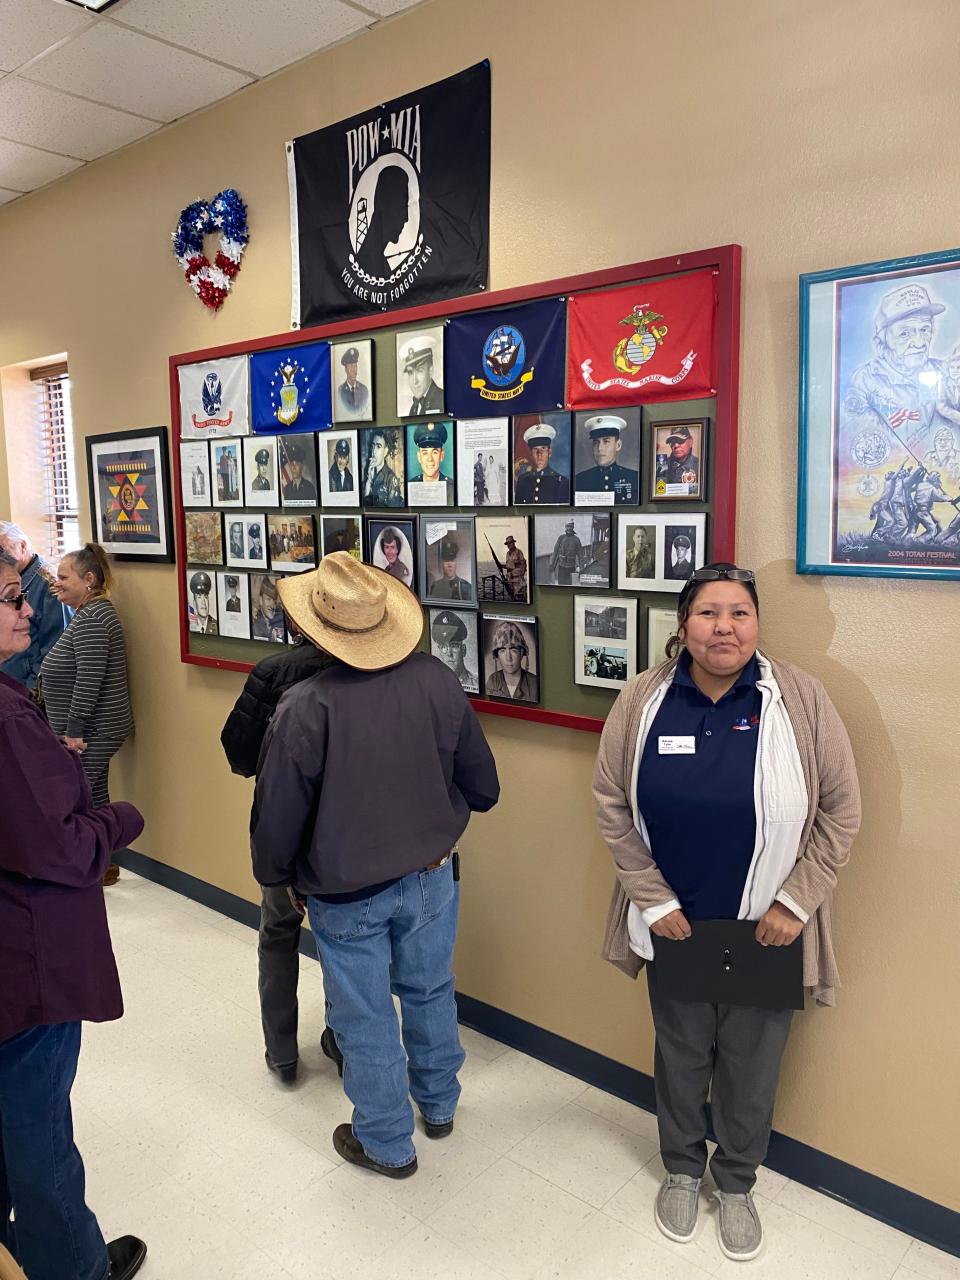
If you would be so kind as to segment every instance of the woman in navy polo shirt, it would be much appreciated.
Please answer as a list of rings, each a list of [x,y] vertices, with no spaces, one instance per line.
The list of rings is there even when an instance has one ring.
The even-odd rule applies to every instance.
[[[615,860],[617,877],[604,946],[604,956],[634,978],[644,963],[655,961],[656,938],[689,939],[701,919],[757,920],[755,936],[763,946],[787,945],[803,933],[804,984],[819,1003],[831,1004],[838,980],[830,930],[830,900],[838,869],[845,863],[860,822],[859,790],[850,744],[840,718],[819,682],[795,667],[758,653],[759,604],[753,572],[717,563],[696,571],[678,596],[678,631],[668,647],[668,660],[628,681],[606,721],[593,782],[598,824]],[[718,1237],[723,1254],[738,1261],[755,1257],[763,1237],[751,1190],[767,1149],[778,1076],[792,1011],[678,1000],[658,989],[656,963],[648,963],[648,986],[656,1036],[655,1077],[661,1154],[667,1174],[656,1201],[656,1222],[667,1237],[684,1243],[696,1233],[700,1182],[706,1166],[706,1100],[709,1092],[718,1145],[710,1164],[720,1208]]]

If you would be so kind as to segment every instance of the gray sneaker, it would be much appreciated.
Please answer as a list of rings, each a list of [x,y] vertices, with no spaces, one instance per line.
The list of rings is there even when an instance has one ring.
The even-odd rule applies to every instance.
[[[700,1179],[689,1176],[668,1173],[659,1190],[655,1207],[655,1219],[660,1230],[671,1240],[681,1243],[689,1242],[695,1233],[697,1222]]]
[[[756,1257],[762,1248],[762,1227],[752,1193],[727,1193],[716,1190],[713,1195],[719,1203],[718,1237],[721,1250],[727,1258],[739,1261],[747,1261]]]

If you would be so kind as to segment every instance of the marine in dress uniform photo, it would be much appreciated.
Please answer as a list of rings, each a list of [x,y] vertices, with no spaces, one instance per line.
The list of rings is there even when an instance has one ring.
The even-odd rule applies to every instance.
[[[470,601],[474,600],[474,589],[471,583],[457,574],[457,564],[460,551],[458,541],[448,533],[441,540],[439,551],[441,576],[430,578],[428,595],[432,599]]]
[[[409,476],[407,484],[441,484],[445,486],[445,502],[437,505],[454,505],[455,499],[453,478],[443,474],[442,469],[446,455],[448,439],[448,428],[444,422],[430,422],[418,425],[413,432],[413,438],[419,470]]]
[[[370,390],[358,377],[360,361],[360,350],[355,346],[351,346],[339,357],[344,375],[336,390],[335,420],[363,420],[373,416],[368,412],[370,404]]]
[[[522,436],[529,450],[534,467],[522,473],[515,482],[514,501],[516,505],[539,504],[566,505],[570,500],[570,479],[549,465],[556,433],[555,428],[548,423],[539,422],[527,428]]]
[[[441,413],[444,409],[444,399],[442,387],[436,381],[437,376],[442,376],[438,357],[442,357],[442,346],[437,337],[429,333],[421,333],[404,340],[400,345],[398,361],[398,391],[397,400],[400,417],[415,417]],[[400,378],[405,379],[405,387]]]
[[[628,425],[624,418],[609,413],[588,417],[581,425],[589,441],[595,466],[576,473],[575,486],[578,493],[614,493],[614,505],[636,505],[640,502],[639,471],[622,466],[617,459],[623,447]]]
[[[211,609],[211,599],[212,581],[210,575],[201,571],[192,574],[188,584],[191,595],[192,607],[190,611],[190,630],[205,635],[218,635],[218,629],[215,605]]]
[[[478,674],[470,670],[467,661],[469,631],[464,619],[453,610],[434,611],[431,627],[431,653],[442,661],[457,677],[465,691],[469,693],[479,693]]]
[[[346,439],[342,438],[337,440],[334,450],[334,461],[328,471],[329,488],[331,492],[352,492],[354,488],[354,477],[349,467],[350,455],[350,442]]]

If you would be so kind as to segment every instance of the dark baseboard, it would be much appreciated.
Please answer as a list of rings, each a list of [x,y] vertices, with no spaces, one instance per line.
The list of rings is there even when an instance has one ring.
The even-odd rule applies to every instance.
[[[771,1135],[766,1165],[780,1174],[827,1195],[939,1249],[960,1257],[960,1214],[788,1136],[774,1131]],[[655,1111],[653,1079],[646,1074],[467,995],[456,994],[461,1023],[646,1110]],[[259,925],[259,908],[248,901],[131,849],[115,855],[119,865],[254,929]],[[303,931],[300,952],[316,959],[315,947],[308,930]]]

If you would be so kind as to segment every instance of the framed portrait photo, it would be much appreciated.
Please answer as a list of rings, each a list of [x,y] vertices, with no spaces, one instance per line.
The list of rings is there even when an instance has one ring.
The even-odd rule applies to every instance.
[[[455,480],[455,446],[454,425],[453,421],[432,420],[408,424],[406,428],[406,467],[407,505],[411,507],[453,507],[456,502]]]
[[[635,506],[641,503],[640,476],[640,436],[641,410],[637,408],[619,408],[609,412],[578,412],[574,420],[574,502],[576,506]]]
[[[266,516],[262,514],[239,514],[229,513],[224,518],[226,529],[225,549],[227,566],[248,569],[267,569],[267,537]]]
[[[702,418],[651,422],[649,428],[649,457],[647,471],[650,481],[649,501],[665,501],[706,501],[706,452],[709,420]]]
[[[518,415],[513,418],[513,504],[543,506],[554,505],[569,506],[571,499],[571,414],[562,412]]]
[[[362,542],[361,519],[360,515],[338,516],[322,515],[320,519],[321,547],[321,557],[340,551],[348,552],[358,560],[362,559]]]
[[[647,610],[647,666],[652,667],[666,660],[666,645],[677,631],[677,615],[675,610],[651,606]]]
[[[280,574],[253,572],[250,576],[251,639],[260,641],[283,644],[286,638],[286,628],[285,617],[279,599],[278,583]]]
[[[267,533],[270,552],[270,567],[288,572],[300,572],[317,567],[317,548],[313,516],[306,513],[298,513],[290,511],[277,514],[269,513],[267,517]]]
[[[404,432],[402,427],[367,427],[359,429],[361,480],[361,505],[366,508],[403,508],[405,504]]]
[[[366,517],[364,521],[366,534],[366,562],[389,573],[417,593],[416,555],[416,517],[405,517],[393,520]]]
[[[625,514],[618,515],[618,564],[617,587],[624,590],[640,590],[679,593],[692,573],[705,563],[706,515],[701,513],[661,515]]]
[[[222,508],[239,507],[244,506],[243,473],[241,443],[240,438],[230,439],[211,439],[209,443],[210,450],[214,505]]]
[[[249,580],[247,574],[226,572],[217,572],[216,577],[220,635],[245,639],[250,639],[250,619]]]
[[[283,435],[276,437],[277,442],[282,505],[286,507],[315,507],[318,503],[316,434],[303,434]]]
[[[504,507],[509,505],[508,479],[509,473],[509,419],[504,416],[485,419],[461,419],[456,422],[458,505],[478,508],[491,507]]]
[[[180,472],[180,490],[182,506],[186,509],[195,508],[210,508],[212,500],[210,462],[208,443],[203,440],[188,440],[180,443],[179,448]]]
[[[206,565],[222,565],[224,561],[222,514],[218,511],[188,511],[184,513],[185,527],[185,557],[188,563]]]
[[[530,566],[529,521],[527,516],[508,515],[496,516],[483,515],[476,518],[477,588],[479,601],[518,604],[530,604]]]
[[[333,384],[333,421],[335,425],[347,423],[371,422],[375,417],[373,342],[370,338],[331,344],[331,361]]]
[[[466,693],[476,695],[480,693],[478,651],[478,614],[453,608],[439,609],[428,609],[428,624],[430,643],[430,652],[454,672]]]
[[[618,690],[637,672],[637,601],[628,598],[578,595],[574,597],[574,679],[576,683],[596,687]]]
[[[800,436],[797,571],[801,573],[960,579],[960,251],[949,251],[808,274],[800,276]]]
[[[396,365],[397,405],[398,416],[402,418],[417,418],[444,414],[443,375],[443,358],[444,326],[439,324],[417,330],[397,333],[396,338],[397,361]]]
[[[317,437],[320,453],[319,470],[321,502],[324,507],[359,507],[360,501],[358,444],[357,431],[353,429],[339,429]]]
[[[481,617],[481,637],[484,681],[483,696],[490,698],[532,705],[540,704],[539,628],[536,617],[484,613]]]
[[[108,554],[120,560],[173,563],[175,557],[171,521],[171,511],[166,426],[85,437],[90,491],[92,535]]]
[[[279,474],[277,440],[275,436],[254,436],[243,439],[244,482],[245,506],[275,508],[280,505]]]
[[[537,512],[534,516],[534,580],[537,586],[609,588],[611,571],[611,512],[591,512],[572,510],[562,513]]]
[[[422,516],[420,520],[420,547],[421,599],[426,603],[448,604],[457,603],[460,607],[477,608],[474,516],[452,515],[445,517]]]
[[[185,574],[188,626],[190,632],[203,635],[219,635],[216,582],[214,573],[187,567]]]

